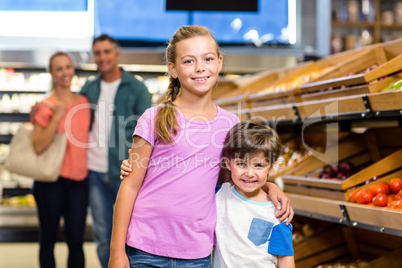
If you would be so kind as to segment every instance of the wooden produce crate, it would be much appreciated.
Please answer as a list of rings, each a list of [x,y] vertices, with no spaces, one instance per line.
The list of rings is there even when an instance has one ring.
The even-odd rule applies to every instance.
[[[266,107],[259,107],[248,109],[248,113],[251,119],[262,122],[268,122],[266,121],[277,122],[283,120],[296,120],[296,117],[294,107],[292,104],[286,104],[282,105],[273,105]]]
[[[307,95],[304,98],[305,102],[295,104],[294,106],[297,108],[297,112],[301,119],[306,118],[326,116],[335,116],[353,114],[360,114],[363,118],[370,112],[375,112],[377,115],[383,111],[396,110],[402,110],[402,90],[394,91],[390,91],[378,93],[348,96],[340,96],[348,93],[347,89],[343,92],[339,90],[337,98],[325,99],[325,94],[320,97],[318,93],[310,99]],[[380,81],[377,85],[373,84],[372,88],[376,88],[376,90],[383,87],[389,82],[399,80],[401,74]],[[335,96],[336,92],[335,90],[332,96]],[[364,98],[368,97],[368,103]],[[371,87],[366,85],[359,88],[364,87]],[[368,104],[371,108],[368,110]],[[309,101],[311,99],[318,99]]]
[[[319,158],[313,155],[311,155],[293,167],[293,166],[282,173],[276,175],[276,177],[284,175],[288,178],[291,176],[302,176],[313,171],[323,167],[327,165],[327,163],[335,163],[343,160],[348,159],[356,155],[360,155],[361,153],[366,152],[368,148],[367,144],[364,139],[357,135],[350,135],[338,141],[339,143],[327,149],[326,153]],[[360,165],[362,160],[359,161]]]
[[[212,98],[213,100],[217,99],[223,95],[228,94],[226,93],[231,92],[234,90],[238,87],[235,81],[227,80],[228,79],[224,79],[220,81],[218,80],[217,86],[212,90]]]
[[[337,98],[342,98],[346,96],[363,95],[373,93],[377,93],[379,92],[390,84],[399,80],[402,79],[402,73],[399,73],[392,76],[387,77],[381,80],[375,80],[367,84],[359,85],[348,87],[342,88],[335,90],[324,91],[320,92],[307,94],[303,94],[299,96],[299,101],[304,102],[313,101]]]
[[[253,77],[258,77],[255,79],[249,79],[250,83],[243,83],[239,88],[219,97],[219,98],[215,100],[215,103],[222,107],[226,109],[227,106],[231,106],[238,103],[238,102],[247,101],[249,95],[260,90],[268,85],[272,84],[275,81],[277,81],[289,76],[293,76],[295,74],[301,75],[311,68],[316,65],[314,62],[305,62],[307,63],[302,63],[295,66],[288,67],[281,69],[275,70],[271,70],[256,74],[250,76]]]
[[[294,248],[295,255],[294,255],[296,267],[312,267],[317,265],[343,256],[348,255],[349,251],[345,243],[345,239],[342,235],[338,235],[343,232],[342,231],[340,226],[332,226],[332,227],[324,231],[306,239],[300,243],[296,244]]]
[[[401,259],[402,251],[402,246],[401,248],[394,250],[390,252],[387,252],[381,256],[364,266],[364,268],[369,268],[388,267],[402,267],[402,257]]]
[[[353,203],[345,203],[345,207],[348,214],[350,220],[357,223],[356,227],[360,223],[367,224],[377,226],[379,231],[383,228],[388,228],[396,230],[402,230],[402,224],[401,226],[402,218],[402,211],[393,209],[383,208],[376,207]]]
[[[304,94],[330,88],[338,88],[346,86],[366,84],[377,79],[388,76],[402,70],[402,38],[397,40],[371,47],[370,49],[365,51],[357,57],[350,58],[337,66],[331,74],[326,74],[321,77],[319,81],[308,83],[298,87],[296,91],[300,94]],[[368,72],[346,76],[350,72],[356,73],[361,72],[373,65],[378,65],[378,67]]]
[[[328,116],[335,115],[335,116],[351,114],[364,114],[368,112],[365,104],[363,98],[364,95],[357,95],[353,96],[340,98],[326,99],[318,101],[311,101],[295,104],[300,118],[306,118]]]
[[[367,184],[359,187],[355,187],[348,190],[347,191],[345,195],[346,196],[346,200],[350,201],[350,193],[355,189],[368,189],[373,185],[378,184],[382,182],[386,182],[388,183],[394,178],[402,178],[402,169],[399,169],[395,171],[390,173],[391,174],[386,175]]]
[[[225,107],[242,101],[253,102],[264,101],[264,103],[255,105],[252,107],[262,106],[266,105],[265,101],[269,101],[269,105],[283,103],[283,101],[271,101],[273,99],[284,98],[294,95],[293,89],[298,85],[313,81],[321,80],[324,74],[328,75],[335,66],[343,63],[346,59],[358,57],[365,52],[369,48],[365,48],[353,51],[346,51],[341,53],[335,54],[315,62],[312,61],[273,71],[268,71],[254,75],[252,76],[258,76],[259,78],[232,91],[220,97],[214,102],[222,107]],[[276,92],[265,92],[268,88],[277,88]],[[290,103],[296,100],[292,98],[285,103]]]
[[[377,45],[372,47],[367,47],[351,51],[347,51],[329,56],[314,62],[305,68],[297,70],[293,73],[267,84],[262,88],[251,91],[248,99],[252,102],[263,101],[293,95],[299,91],[295,91],[300,85],[325,80],[329,78],[338,77],[347,74],[347,68],[344,67],[344,63],[349,61],[353,62],[357,60],[368,53],[373,49],[377,47]]]
[[[338,203],[340,201],[329,200],[329,199],[310,196],[306,196],[302,194],[290,193],[287,192],[286,195],[291,201],[292,206],[294,210],[298,210],[330,217],[335,218],[340,220],[344,218],[343,214]]]
[[[334,179],[328,179],[312,177],[297,176],[285,174],[281,176],[285,184],[285,192],[291,192],[305,195],[322,197],[331,199],[347,201],[350,193],[349,189],[353,187],[361,184],[374,177],[381,176],[388,173],[396,171],[402,167],[402,149],[399,150],[372,164],[362,169],[353,175],[344,180]],[[364,153],[347,160],[354,162],[353,161],[367,162],[372,160],[369,153]]]
[[[402,90],[397,90],[399,91],[390,91],[379,93],[367,95],[371,105],[371,107],[374,112],[378,112],[392,110],[402,110]]]
[[[338,70],[342,70],[342,75],[346,74],[347,70],[344,66],[344,62],[357,62],[357,60],[371,51],[369,50],[376,48],[377,46],[369,49],[367,48],[345,53],[339,53],[312,63],[308,66],[284,77],[275,80],[265,85],[264,88],[257,88],[251,91],[250,90],[246,96],[241,96],[240,98],[248,102],[251,110],[255,109],[258,114],[271,115],[273,112],[272,106],[287,104],[292,104],[302,101],[299,97],[300,93],[298,89],[299,85],[323,80],[329,77],[336,77],[340,75]],[[293,119],[292,117],[286,116],[285,112],[285,118]],[[367,91],[361,90],[359,91],[363,93]],[[275,117],[279,117],[276,113]]]
[[[356,248],[358,249],[360,256],[364,257],[365,256],[370,257],[374,260],[382,256],[387,255],[392,252],[396,251],[402,247],[402,241],[401,237],[382,232],[375,231],[371,231],[366,229],[358,228],[353,228],[353,238],[356,242]],[[375,266],[378,267],[394,267],[392,266]],[[401,267],[400,265],[395,267]]]

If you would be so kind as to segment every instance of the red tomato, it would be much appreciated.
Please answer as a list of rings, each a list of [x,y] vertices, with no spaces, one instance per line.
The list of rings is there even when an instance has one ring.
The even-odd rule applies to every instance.
[[[386,190],[386,193],[387,195],[390,194],[391,191],[390,190],[389,184],[386,182],[381,182],[380,184],[384,186]]]
[[[402,205],[402,200],[395,200],[391,202],[390,207],[394,209],[401,209]]]
[[[373,198],[373,193],[368,189],[362,189],[357,193],[356,198],[357,202],[361,204],[367,204],[371,202]]]
[[[386,194],[384,193],[380,193],[378,194],[374,197],[372,201],[373,201],[373,205],[376,206],[384,207],[385,206],[388,204],[388,198]]]
[[[394,201],[395,194],[391,194],[387,196],[388,198],[388,204],[389,206],[391,202]]]
[[[378,184],[374,184],[370,186],[370,190],[373,194],[373,196],[375,196],[380,193],[385,193],[386,195],[387,190],[386,186],[383,186],[385,185],[380,183]]]
[[[402,179],[398,178],[393,178],[395,179],[391,179],[390,184],[389,182],[390,190],[394,193],[398,193],[402,188]]]
[[[391,202],[391,205],[394,206],[401,205],[402,203],[402,201],[400,200],[395,200]]]
[[[350,194],[350,202],[356,203],[357,202],[356,198],[357,194],[360,190],[361,189],[354,189]]]
[[[394,200],[402,200],[402,190],[401,190],[394,196]]]

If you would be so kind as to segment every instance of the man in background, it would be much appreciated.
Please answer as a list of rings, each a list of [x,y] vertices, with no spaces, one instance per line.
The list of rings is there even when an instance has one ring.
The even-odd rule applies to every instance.
[[[81,90],[80,94],[85,95],[92,105],[92,119],[88,152],[89,182],[89,203],[93,224],[94,239],[97,247],[97,253],[103,268],[107,268],[109,258],[113,216],[113,208],[120,185],[120,171],[121,161],[128,158],[128,151],[132,143],[132,135],[138,119],[145,110],[151,106],[151,96],[144,84],[118,66],[119,59],[121,54],[120,47],[117,41],[108,35],[103,34],[93,39],[92,52],[100,74],[94,81],[87,81]]]

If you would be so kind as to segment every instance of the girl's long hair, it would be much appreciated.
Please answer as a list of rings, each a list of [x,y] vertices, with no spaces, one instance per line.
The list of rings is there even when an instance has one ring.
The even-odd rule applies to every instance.
[[[170,81],[166,95],[167,95],[167,100],[160,105],[157,112],[155,126],[157,139],[165,144],[170,144],[174,143],[173,135],[176,135],[178,131],[177,112],[175,105],[173,103],[180,94],[181,92],[181,85],[179,79],[171,77],[170,75],[169,80]],[[176,44],[180,41],[199,36],[210,36],[216,44],[218,57],[220,55],[218,43],[207,28],[203,26],[182,26],[171,38],[167,47],[165,56],[167,63],[176,63]]]

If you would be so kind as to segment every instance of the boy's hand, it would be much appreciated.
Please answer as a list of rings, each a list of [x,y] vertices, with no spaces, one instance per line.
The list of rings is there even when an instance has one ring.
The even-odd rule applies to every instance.
[[[122,161],[121,169],[121,173],[120,178],[122,180],[132,172],[132,167],[129,163],[129,161],[130,160],[126,159]],[[131,149],[128,150],[129,157],[130,157],[131,151]]]

